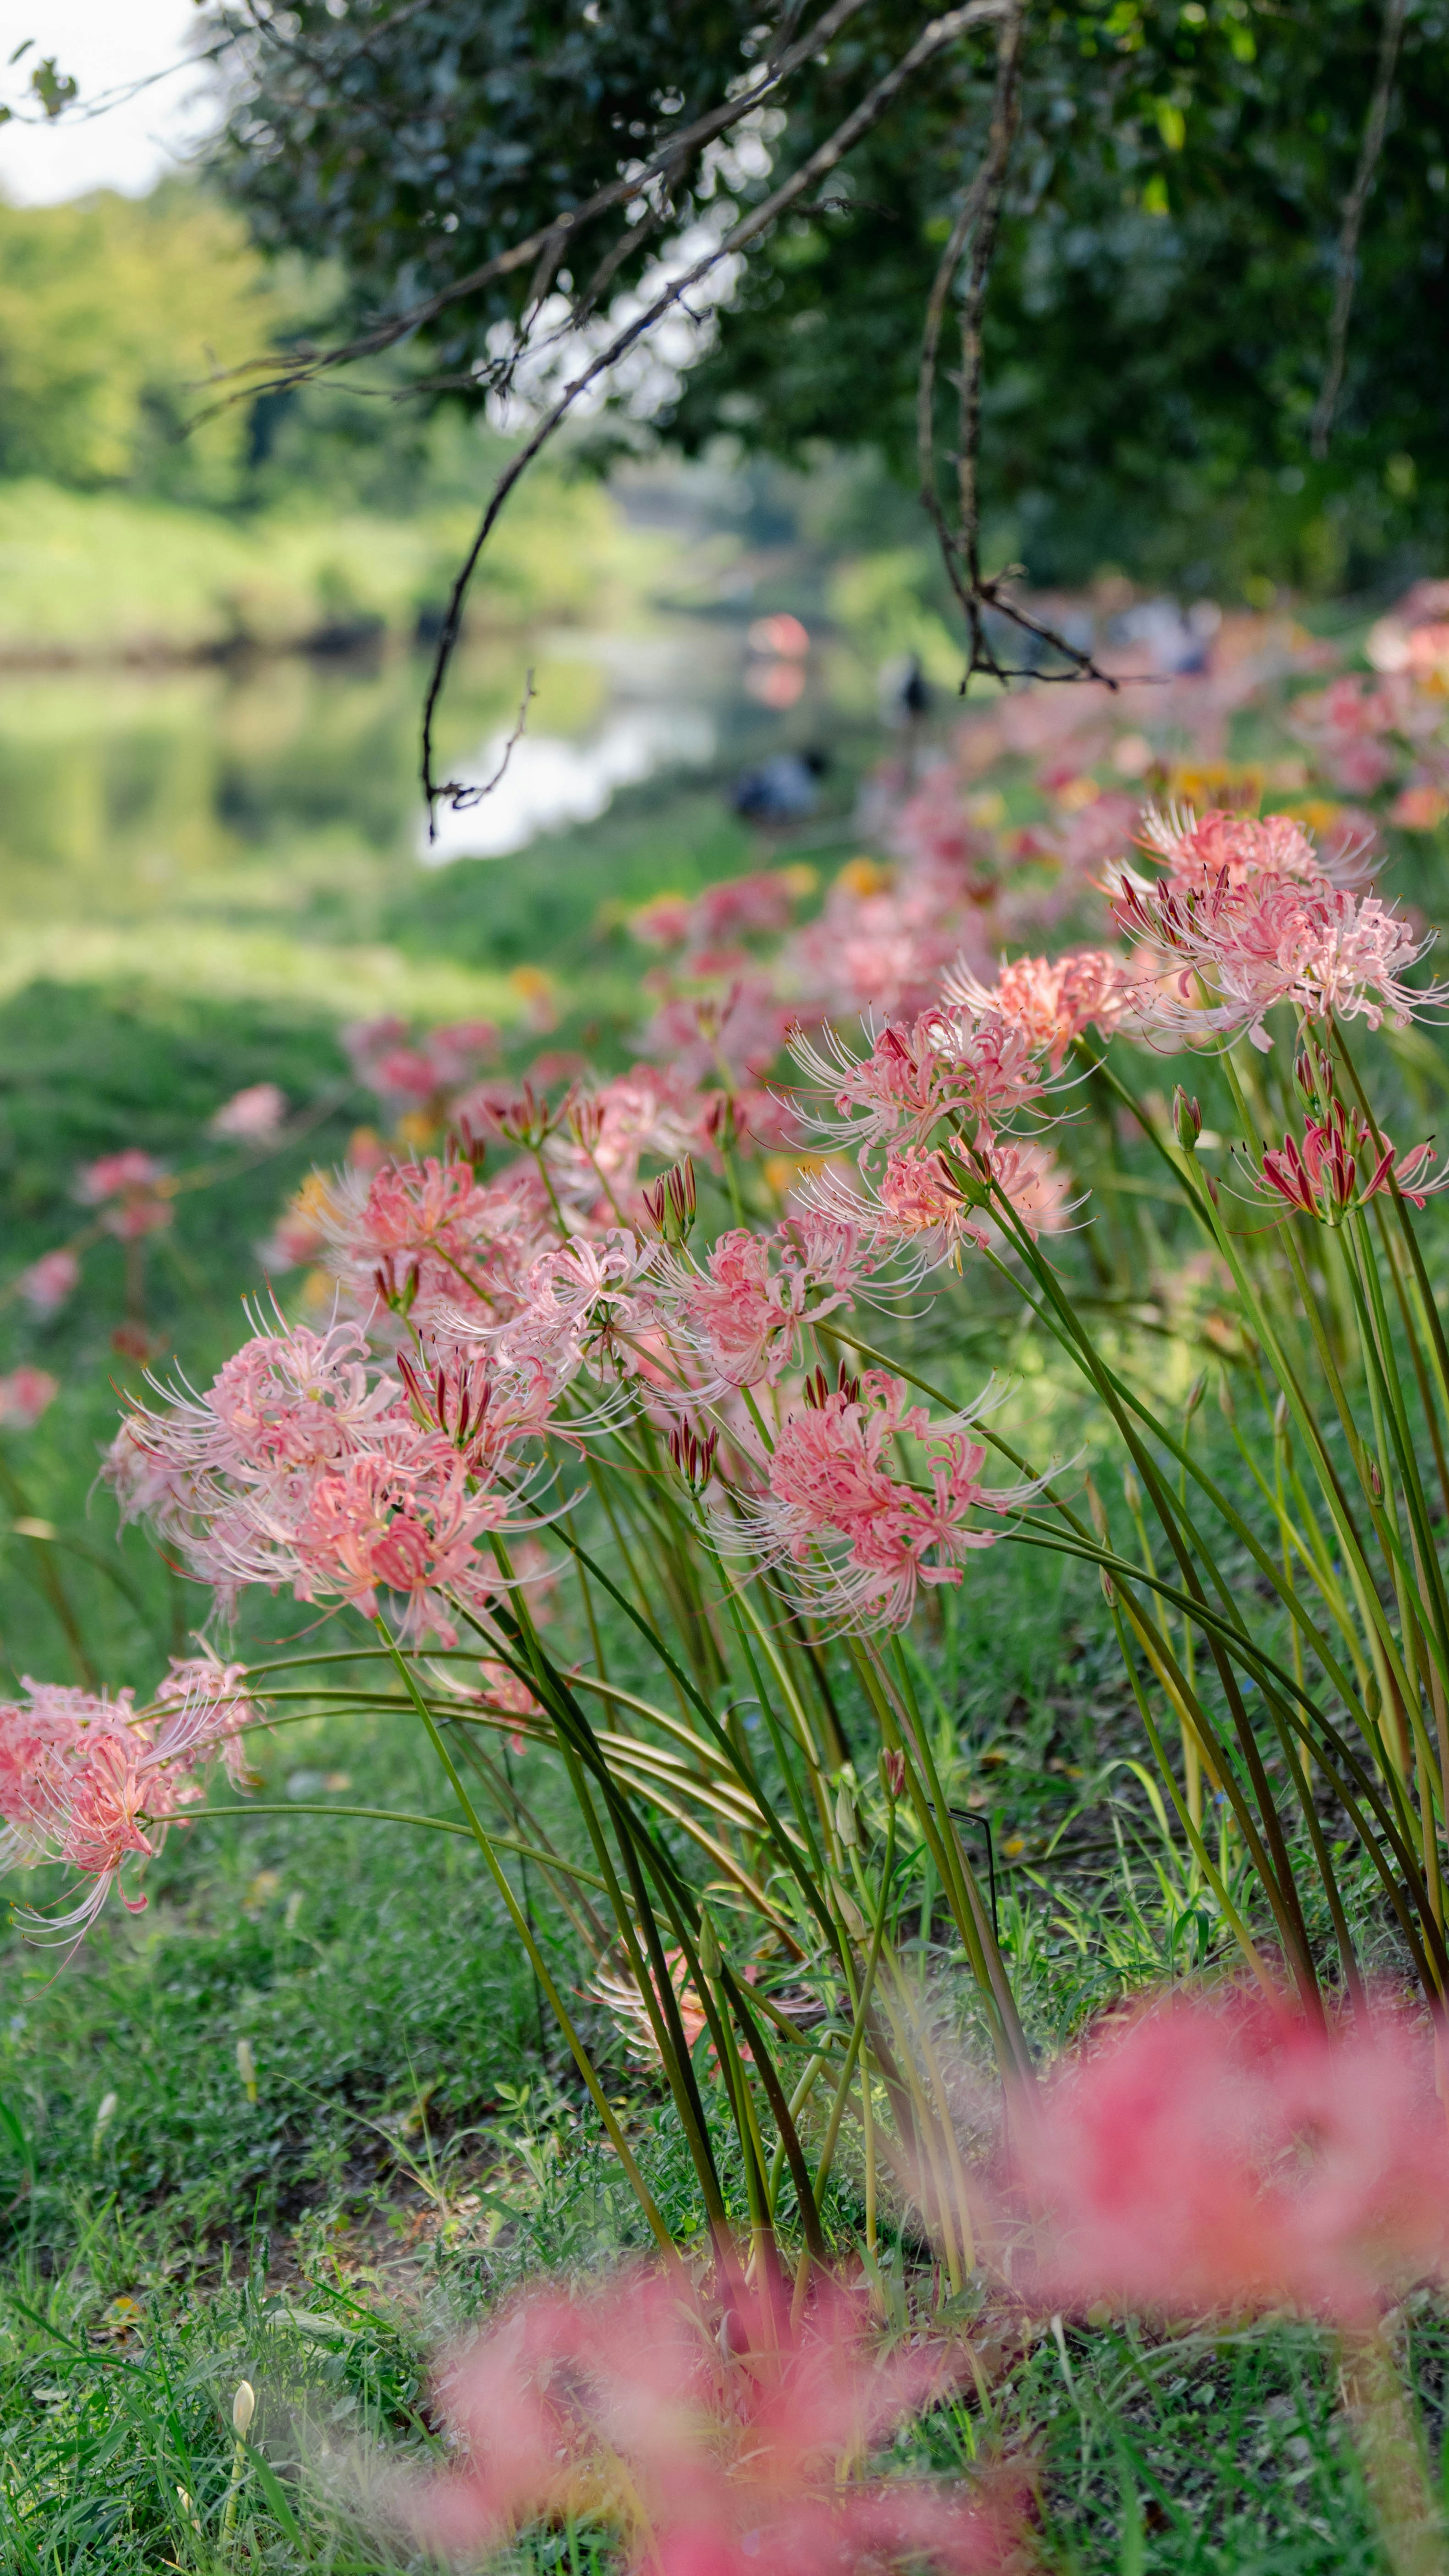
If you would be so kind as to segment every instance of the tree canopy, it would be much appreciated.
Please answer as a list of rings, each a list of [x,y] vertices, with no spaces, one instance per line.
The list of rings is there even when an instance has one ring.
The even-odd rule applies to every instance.
[[[1442,529],[1449,507],[1449,44],[1449,0],[1033,0],[1026,12],[1019,106],[984,325],[982,485],[989,545],[1024,558],[1037,579],[1080,577],[1104,560],[1191,575],[1198,557],[1332,583]],[[417,313],[412,355],[434,388],[476,398],[491,354],[560,287],[584,318],[640,285],[666,244],[747,211],[822,144],[934,24],[920,0],[858,5],[725,139],[670,146],[810,28],[798,0],[773,24],[748,0],[499,0],[296,0],[284,17],[236,7],[212,13],[233,38],[234,106],[220,160],[225,183],[265,245],[330,256],[346,276],[349,324]],[[652,393],[656,426],[690,450],[719,434],[799,460],[818,442],[875,446],[902,476],[914,471],[916,376],[932,276],[987,142],[995,31],[981,23],[936,50],[818,185],[752,243],[677,382]],[[1326,456],[1312,453],[1311,425],[1328,365],[1343,226],[1377,82],[1387,69],[1384,135],[1366,191],[1343,373]],[[520,245],[651,159],[661,168],[589,235],[523,258]]]

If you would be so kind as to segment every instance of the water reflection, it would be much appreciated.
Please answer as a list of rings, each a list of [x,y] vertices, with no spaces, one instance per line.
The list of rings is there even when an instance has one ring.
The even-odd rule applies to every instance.
[[[500,1006],[479,980],[491,972],[487,940],[449,935],[425,952],[419,898],[445,881],[419,875],[425,843],[417,776],[419,716],[427,665],[406,655],[366,665],[287,660],[183,669],[0,673],[0,995],[41,976],[73,981],[131,978],[183,992],[286,994],[332,1013],[391,1008],[459,1017]],[[809,700],[786,716],[764,714],[745,692],[745,623],[704,617],[663,620],[649,633],[512,635],[472,642],[450,676],[436,751],[443,776],[490,776],[516,718],[525,669],[535,676],[529,726],[497,794],[466,815],[442,814],[437,860],[500,856],[523,849],[538,834],[597,818],[620,788],[659,772],[717,770],[722,797],[738,770],[794,737],[808,743],[834,684],[813,670]]]
[[[717,747],[717,727],[703,707],[665,705],[635,707],[612,716],[596,736],[577,744],[549,735],[527,734],[510,745],[510,733],[501,730],[488,739],[477,762],[461,764],[460,777],[467,784],[496,781],[487,796],[470,809],[440,809],[431,841],[424,824],[417,849],[425,864],[438,865],[460,857],[497,858],[523,849],[541,833],[599,818],[621,786],[638,783],[667,767],[701,767],[712,761]]]

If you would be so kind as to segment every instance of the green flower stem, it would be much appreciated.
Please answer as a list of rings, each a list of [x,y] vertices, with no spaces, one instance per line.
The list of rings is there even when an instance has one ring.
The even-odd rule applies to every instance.
[[[666,2223],[647,2186],[587,2052],[574,2027],[546,1963],[422,1695],[416,1691],[408,1662],[378,1621],[379,1634],[419,1714],[473,1836],[488,1867],[614,2149],[660,2249],[672,2263],[677,2257]]]
[[[476,1839],[471,1825],[414,1813],[359,1806],[288,1801],[271,1805],[245,1800],[232,1807],[194,1806],[184,1810],[184,1820],[242,1820],[255,1815],[321,1815],[398,1824]],[[593,1873],[552,1853],[502,1833],[491,1834],[491,1844],[548,1869],[557,1869],[588,1886],[603,1890],[605,1882]]]
[[[1182,1794],[1169,1765],[1125,1632],[1123,1609],[1129,1597],[1117,1591],[1110,1606],[1122,1656],[1148,1740],[1197,1865],[1210,1889],[1249,1967],[1270,1999],[1276,1999],[1277,1986],[1207,1849],[1199,1826]],[[1136,1604],[1130,1604],[1129,1613],[1136,1628]]]

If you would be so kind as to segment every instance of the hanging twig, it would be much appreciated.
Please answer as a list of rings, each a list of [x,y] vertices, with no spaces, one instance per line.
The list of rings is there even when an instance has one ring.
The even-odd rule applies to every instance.
[[[1317,462],[1326,458],[1345,367],[1347,336],[1356,283],[1358,245],[1362,222],[1382,151],[1398,55],[1406,16],[1407,0],[1386,0],[1376,78],[1367,115],[1354,183],[1345,204],[1338,248],[1336,286],[1329,333],[1327,366],[1310,427],[1310,453]]]
[[[1027,0],[1012,0],[1001,20],[990,124],[984,157],[963,201],[937,269],[927,307],[917,391],[917,437],[920,497],[936,532],[947,574],[968,626],[968,656],[961,689],[977,671],[1003,681],[1020,677],[1100,680],[1113,689],[1118,684],[1089,653],[1026,613],[1005,594],[1006,573],[984,578],[980,560],[979,456],[984,310],[1012,149],[1020,119],[1020,78]],[[950,292],[969,240],[970,264],[960,321],[962,356],[958,381],[957,526],[951,527],[940,493],[936,455],[935,410],[940,339]],[[1066,669],[1049,671],[1003,663],[990,642],[984,619],[990,609],[1061,657]]]
[[[745,248],[822,179],[883,116],[913,75],[970,28],[995,23],[1021,10],[1024,0],[967,0],[967,4],[931,21],[911,47],[867,93],[836,130],[800,167],[617,333],[569,383],[497,480],[473,541],[455,579],[438,642],[424,704],[421,753],[421,781],[433,837],[437,799],[450,793],[433,775],[433,734],[436,709],[460,632],[463,609],[477,563],[511,491],[586,390],[619,363],[629,350],[721,263]],[[812,51],[818,39],[818,27],[808,44]]]
[[[513,751],[525,732],[528,708],[535,694],[534,673],[532,669],[527,672],[516,723],[505,744],[497,768],[484,785],[450,781],[438,788],[437,794],[448,798],[452,810],[460,812],[472,809],[495,791],[507,771]],[[430,811],[430,839],[435,837]]]

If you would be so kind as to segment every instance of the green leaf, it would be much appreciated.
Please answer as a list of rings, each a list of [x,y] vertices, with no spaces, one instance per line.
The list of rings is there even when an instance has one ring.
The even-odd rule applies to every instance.
[[[285,2491],[271,2466],[259,2449],[248,2442],[245,2447],[270,2510],[289,2542],[298,2547],[302,2546],[302,2534]]]

